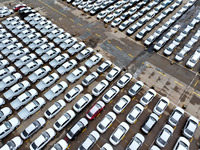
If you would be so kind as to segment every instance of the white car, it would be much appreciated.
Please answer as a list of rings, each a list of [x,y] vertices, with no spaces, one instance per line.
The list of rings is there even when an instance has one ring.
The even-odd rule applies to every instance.
[[[143,82],[139,81],[137,81],[128,91],[128,96],[129,94],[132,98],[133,97],[138,93],[139,93],[139,91],[143,88],[144,84]]]
[[[34,41],[35,40],[39,39],[43,36],[38,32],[34,33],[33,33],[29,35],[24,37],[22,40],[25,44],[28,44]]]
[[[105,9],[103,12],[102,10],[99,14],[98,12],[97,19],[102,19],[106,17],[108,13],[107,12]]]
[[[77,65],[77,61],[73,59],[70,60],[61,65],[57,70],[59,74],[63,75],[70,71],[71,70]]]
[[[34,51],[40,56],[45,53],[49,50],[53,49],[55,46],[55,44],[51,42],[47,43],[46,43],[40,46],[40,48],[38,48]]]
[[[56,29],[52,31],[48,34],[47,33],[47,37],[51,40],[52,40],[58,36],[59,35],[65,32],[64,31],[64,30],[60,28],[58,29]]]
[[[62,93],[64,92],[64,91],[68,86],[68,84],[64,81],[62,81],[60,82],[54,86],[48,91],[43,95],[50,101],[54,99],[54,98],[58,96]]]
[[[104,19],[104,23],[109,23],[110,22],[115,18],[113,14],[111,14],[107,15]]]
[[[105,72],[112,64],[113,63],[108,60],[107,60],[101,64],[97,69],[97,72],[100,74]]]
[[[183,116],[184,114],[184,110],[182,108],[178,107],[176,107],[173,111],[169,117],[168,122],[172,127],[174,127],[178,124],[180,120]]]
[[[14,13],[14,11],[10,9],[4,10],[6,9],[0,11],[0,18],[2,18]]]
[[[31,42],[28,46],[31,50],[35,50],[35,49],[40,47],[42,45],[48,42],[47,38],[39,38]]]
[[[122,70],[118,67],[116,66],[114,67],[113,67],[111,71],[106,75],[106,79],[109,81],[115,80],[114,79],[121,71]]]
[[[23,140],[18,136],[15,137],[8,141],[7,142],[4,146],[0,148],[0,150],[16,150],[23,144]]]
[[[106,88],[109,84],[108,81],[104,80],[102,80],[93,88],[92,93],[94,96],[99,96]]]
[[[117,85],[119,88],[123,88],[132,78],[132,75],[130,73],[126,73],[118,80]]]
[[[65,62],[69,59],[69,55],[67,53],[63,53],[61,54],[56,57],[51,61],[49,63],[50,66],[54,68],[56,68]]]
[[[31,74],[31,73],[42,66],[43,64],[42,60],[38,59],[34,60],[26,64],[26,65],[19,70],[25,75]]]
[[[53,59],[59,54],[61,53],[61,50],[58,48],[53,48],[55,49],[51,49],[46,52],[46,53],[41,56],[41,58],[44,62],[48,62]]]
[[[34,150],[38,149],[38,150],[43,148],[49,141],[55,137],[56,133],[52,128],[48,128],[46,131],[42,132],[42,134],[33,141],[30,145],[30,150]]]
[[[51,24],[47,25],[40,29],[40,32],[44,35],[45,35],[56,29],[58,29],[57,25],[55,24]]]
[[[84,49],[86,46],[84,42],[79,42],[75,44],[74,45],[66,51],[68,52],[68,53],[73,56],[74,55]]]
[[[132,138],[132,139],[129,143],[126,148],[126,150],[139,150],[143,144],[145,140],[144,136],[142,134],[138,133],[133,137]]]
[[[18,118],[14,117],[5,122],[0,126],[0,140],[2,140],[4,138],[17,128],[20,124],[20,122]]]
[[[68,143],[63,139],[59,140],[57,143],[56,142],[50,150],[66,150],[68,146]]]
[[[30,53],[30,50],[26,48],[22,48],[22,49],[15,50],[14,52],[7,57],[11,62],[16,62],[14,61],[18,60],[25,55]]]
[[[140,104],[136,104],[128,114],[126,118],[127,121],[131,124],[135,123],[139,117],[142,113],[144,109],[144,107]]]
[[[44,116],[48,119],[49,119],[53,118],[56,114],[60,112],[62,108],[63,109],[66,105],[66,104],[64,100],[61,99],[56,102],[44,112]]]
[[[0,122],[4,121],[4,120],[12,114],[12,110],[8,107],[3,107],[5,108],[0,109]]]
[[[174,130],[170,125],[166,124],[161,130],[159,134],[158,133],[158,138],[157,136],[155,143],[156,141],[156,143],[160,148],[164,148],[166,146],[173,134]]]
[[[71,83],[73,83],[79,79],[87,72],[87,68],[84,66],[82,66],[76,69],[70,74],[65,78]]]
[[[34,54],[33,53],[25,55],[18,60],[14,63],[16,67],[20,69],[21,68],[28,63],[36,59],[38,57]]]
[[[170,103],[169,99],[165,97],[161,97],[155,106],[153,110],[153,112],[159,116],[162,115],[165,110],[169,104]]]
[[[199,120],[193,116],[190,116],[187,121],[185,125],[182,133],[185,137],[189,139],[192,138],[195,132],[198,127],[199,123]]]
[[[113,150],[113,148],[109,143],[105,143],[100,149],[101,150]]]
[[[2,98],[0,98],[0,107],[1,107],[5,104],[5,100]]]
[[[76,38],[72,37],[73,38],[69,38],[64,41],[61,43],[59,45],[62,50],[65,50],[69,48],[73,45],[78,41]]]
[[[73,110],[69,110],[65,112],[53,125],[53,127],[54,127],[56,131],[61,131],[71,120],[75,118],[76,115],[74,111]]]
[[[5,59],[1,60],[0,61],[0,69],[2,69],[8,66],[9,64],[9,62]]]
[[[126,106],[130,103],[131,99],[128,95],[123,95],[125,96],[122,96],[119,100],[113,107],[113,111],[118,114],[120,114],[126,107]]]
[[[61,34],[55,38],[53,39],[54,43],[58,45],[62,42],[68,39],[69,38],[71,38],[71,35],[70,34],[66,32],[66,33]]]
[[[85,62],[85,66],[89,68],[91,68],[97,64],[99,62],[100,62],[103,57],[100,53],[96,53],[96,54],[92,56]]]
[[[116,86],[111,87],[103,96],[102,99],[105,103],[109,103],[120,91],[120,89]]]
[[[83,150],[83,149],[87,150],[91,149],[98,140],[100,137],[99,133],[98,132],[94,130],[94,131],[91,132],[87,137],[81,144],[78,148],[78,150]]]
[[[181,51],[176,54],[174,59],[179,62],[182,60],[183,60],[183,59],[187,53],[187,50],[186,52],[183,48]]]
[[[83,87],[80,85],[76,85],[76,86],[71,89],[71,90],[66,93],[64,97],[67,102],[70,102],[74,99],[83,91]]]
[[[90,85],[93,81],[95,81],[98,77],[99,76],[97,72],[93,72],[91,73],[83,79],[81,83],[82,83],[82,85],[86,87]]]
[[[27,29],[18,34],[17,37],[21,39],[21,40],[25,38],[27,36],[33,33],[36,33],[36,30],[32,28],[31,29]]]
[[[122,20],[119,18],[114,19],[111,23],[111,27],[117,27],[120,23],[121,25]]]
[[[120,144],[119,143],[128,131],[130,127],[129,126],[127,123],[123,122],[121,122],[111,135],[109,139],[110,142],[114,145]]]
[[[1,51],[3,54],[3,55],[7,56],[12,53],[16,50],[17,50],[23,47],[24,46],[20,43],[14,43],[9,45]]]
[[[179,137],[173,149],[174,150],[189,150],[190,145],[190,141],[184,137],[180,136],[182,137]]]
[[[115,120],[116,118],[116,114],[112,112],[108,112],[104,117],[98,124],[96,128],[98,132],[99,131],[102,135],[105,131],[106,133],[106,131],[112,124]]]
[[[7,76],[17,71],[16,70],[13,66],[9,66],[6,68],[0,69],[0,80],[1,80]]]
[[[0,50],[2,50],[8,46],[12,44],[16,43],[19,41],[15,38],[9,38],[11,39],[6,39],[2,41],[1,40],[0,46]]]
[[[157,94],[155,90],[151,89],[150,89],[141,97],[140,102],[143,106],[147,106],[153,99]]]
[[[93,99],[92,95],[88,94],[86,94],[80,98],[73,106],[73,109],[78,113],[82,111]]]
[[[176,46],[173,42],[164,50],[163,54],[167,56],[171,55],[177,46],[177,44]]]
[[[192,68],[196,65],[200,58],[200,55],[195,53],[189,58],[189,59],[186,64],[186,65],[188,68]]]
[[[85,49],[80,52],[76,55],[76,59],[79,61],[82,61],[89,57],[94,51],[92,48],[89,47]]]

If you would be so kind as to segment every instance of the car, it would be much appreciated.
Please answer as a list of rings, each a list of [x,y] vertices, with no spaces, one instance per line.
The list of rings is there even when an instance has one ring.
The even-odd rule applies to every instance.
[[[112,6],[109,6],[106,10],[108,14],[112,13],[116,8],[117,7],[110,5]],[[106,3],[105,1],[104,4]],[[101,4],[101,6],[102,6],[102,5]]]
[[[161,27],[157,29],[154,33],[156,37],[156,38],[160,36],[166,29],[162,27]]]
[[[42,108],[46,103],[46,101],[41,97],[37,98],[37,99],[32,101],[28,104],[22,109],[17,113],[20,118],[20,119],[25,120],[30,117],[30,116],[34,114]]]
[[[69,48],[74,45],[77,41],[77,39],[73,37],[71,38],[69,38],[64,41],[61,43],[59,45],[62,50],[65,50]]]
[[[37,119],[24,129],[20,134],[20,135],[24,140],[30,137],[43,127],[44,127],[44,126],[46,122],[46,120],[42,117],[41,117]]]
[[[99,76],[97,72],[93,72],[91,73],[82,80],[82,82],[81,82],[84,87],[85,87],[89,86],[92,82],[96,80],[98,77]]]
[[[47,25],[51,25],[53,23],[49,20],[44,20],[40,22],[39,21],[39,25],[38,23],[35,27],[37,30],[41,30],[43,28]]]
[[[157,137],[155,143],[156,141],[156,143],[160,148],[164,148],[166,146],[173,134],[174,130],[170,125],[167,124],[165,125],[164,126],[161,130]]]
[[[66,33],[63,33],[59,35],[55,38],[53,40],[54,43],[58,45],[62,42],[68,39],[69,38],[71,38],[71,35],[69,33],[65,32]]]
[[[11,39],[6,39],[2,41],[1,40],[0,46],[0,50],[2,50],[8,46],[12,44],[16,43],[19,41],[15,38],[9,38]]]
[[[119,100],[113,107],[113,111],[117,114],[118,114],[122,113],[126,106],[130,103],[131,99],[128,95],[123,95]]]
[[[121,71],[122,70],[118,67],[117,66],[113,67],[111,71],[106,75],[106,79],[111,82],[113,79],[114,81],[114,79]]]
[[[34,51],[40,56],[43,55],[45,53],[49,50],[53,49],[55,46],[55,44],[51,42],[47,43],[46,43],[40,46],[40,48],[38,48]]]
[[[105,106],[104,102],[100,101],[99,101],[93,105],[86,114],[86,118],[90,120],[96,119],[94,118],[103,110]]]
[[[23,144],[23,140],[18,136],[15,137],[11,139],[12,140],[7,141],[5,145],[0,148],[2,150],[6,150],[4,149],[11,150],[16,150]]]
[[[72,3],[73,6],[77,6],[81,4],[83,1],[84,0],[74,0]]]
[[[76,86],[71,89],[71,90],[66,93],[64,97],[67,102],[70,102],[74,99],[83,91],[83,87],[80,85],[76,85]]]
[[[103,57],[100,53],[97,53],[91,57],[84,63],[86,67],[91,68],[97,64],[99,62],[100,62]]]
[[[180,120],[183,116],[184,114],[184,110],[182,108],[178,107],[176,107],[170,115],[168,119],[168,123],[173,127],[174,127],[178,124]]]
[[[74,118],[76,115],[74,111],[73,110],[69,110],[65,112],[53,125],[53,126],[56,131],[61,131],[73,118],[74,120]]]
[[[78,9],[83,9],[90,3],[86,2],[83,1],[82,3],[78,5]]]
[[[57,143],[56,142],[50,150],[66,150],[68,146],[68,143],[63,139],[59,140]]]
[[[20,69],[21,68],[25,65],[32,61],[36,59],[37,57],[35,54],[31,53],[26,55],[25,55],[18,60],[14,63],[16,67]]]
[[[53,84],[54,83],[59,79],[59,75],[57,73],[53,73],[49,75],[42,79],[40,82],[36,84],[36,86],[39,91],[43,91]]]
[[[97,72],[100,74],[104,73],[112,64],[113,63],[108,60],[107,60],[101,64],[97,69]]]
[[[132,75],[130,73],[126,73],[118,80],[116,85],[120,88],[122,88],[132,79]]]
[[[153,110],[153,112],[159,116],[161,116],[169,104],[170,103],[169,99],[165,97],[161,97],[155,106]]]
[[[12,73],[16,72],[16,69],[12,66],[8,66],[8,67],[1,69],[0,70],[0,80],[1,80],[7,76],[12,74]]]
[[[163,54],[167,56],[171,55],[177,46],[178,45],[176,45],[172,42],[163,52]]]
[[[139,27],[137,24],[135,24],[131,26],[126,32],[127,35],[130,36],[133,34],[135,33],[133,32],[136,32]]]
[[[159,40],[161,41],[157,41],[159,42],[155,44],[154,47],[153,47],[156,52],[159,52],[157,51],[161,50],[161,48],[165,45],[168,40],[164,39]]]
[[[143,88],[144,84],[142,81],[137,81],[128,91],[128,95],[132,97],[134,97],[138,92],[139,94],[139,91]]]
[[[128,145],[127,144],[126,150],[139,150],[143,144],[145,140],[144,136],[142,134],[138,133],[137,134],[136,133],[134,137],[132,137],[132,138]]]
[[[47,143],[55,137],[56,133],[54,130],[55,129],[49,128],[43,132],[42,133],[42,134],[33,141],[30,145],[30,150],[42,149]]]
[[[27,91],[26,91],[22,94],[18,96],[15,100],[10,103],[11,107],[16,110],[17,110],[32,100],[38,95],[38,93],[35,89],[31,89]]]
[[[17,128],[20,124],[20,120],[18,118],[14,117],[12,117],[12,118],[0,125],[0,140],[2,140],[4,138]]]
[[[99,96],[106,88],[109,84],[108,81],[107,81],[103,79],[104,80],[102,80],[93,88],[92,93],[94,96]]]
[[[19,21],[21,19],[17,16],[12,16],[14,17],[10,17],[6,18],[3,22],[2,20],[2,24],[6,26],[8,24],[9,24],[14,21]]]
[[[56,68],[65,62],[69,59],[69,55],[67,53],[63,53],[61,54],[56,57],[51,61],[49,63],[50,66],[54,68]]]
[[[88,94],[86,94],[80,98],[73,106],[73,110],[78,113],[82,111],[93,99],[92,95]]]
[[[186,150],[189,150],[190,144],[189,140],[182,136],[180,136],[177,140],[177,141],[173,149],[174,150],[184,150],[182,149]]]
[[[49,119],[53,118],[56,114],[60,112],[62,108],[63,109],[66,105],[66,104],[64,100],[61,99],[59,100],[52,105],[51,104],[51,108],[50,106],[44,113],[44,116],[48,119]]]
[[[105,143],[100,149],[101,150],[113,150],[113,148],[109,143]]]
[[[98,132],[94,130],[94,131],[91,132],[87,137],[81,144],[78,148],[78,150],[83,150],[83,149],[87,150],[91,149],[98,140],[100,137],[99,133]]]
[[[75,124],[68,130],[66,136],[71,140],[75,140],[73,139],[77,138],[78,135],[85,129],[86,129],[87,125],[88,127],[88,123],[87,119],[83,118],[82,118],[77,122],[75,123],[77,124]]]
[[[25,75],[31,74],[31,73],[43,65],[43,64],[42,60],[38,59],[34,60],[28,63],[23,67],[19,70]]]
[[[94,16],[95,15],[101,11],[101,10],[100,6],[96,6],[90,11],[90,15]],[[95,5],[95,4],[94,3],[94,5]]]
[[[38,32],[34,32],[36,33],[32,33],[26,36],[21,40],[27,45],[35,40],[37,40],[37,41],[42,37],[40,33]]]
[[[84,42],[80,42],[75,44],[74,45],[66,51],[68,52],[71,56],[72,56],[84,49],[86,46]]]
[[[57,25],[55,24],[50,24],[46,25],[40,29],[40,32],[43,34],[41,35],[46,35],[53,31],[53,30],[58,29]]]
[[[94,7],[94,5],[92,4],[88,4],[83,10],[85,13],[90,12]]]
[[[23,25],[20,25],[16,27],[16,28],[12,30],[12,33],[16,35],[25,30],[30,29],[30,26],[27,24]]]
[[[105,18],[108,14],[108,13],[105,9],[103,12],[102,10],[99,14],[98,12],[97,19],[101,19]]]
[[[6,25],[6,28],[11,31],[15,29],[17,26],[21,25],[25,25],[25,22],[22,20],[18,20],[20,21],[13,21]]]
[[[105,103],[109,103],[120,91],[120,90],[117,86],[113,86],[103,95],[102,99]]]
[[[27,29],[18,34],[17,37],[21,39],[21,40],[25,38],[26,38],[26,36],[33,34],[31,33],[36,33],[36,30],[32,28],[31,29]]]
[[[161,150],[158,146],[154,145],[152,145],[149,150]]]
[[[111,23],[111,27],[116,27],[121,24],[122,20],[123,19],[117,18],[115,18]]]
[[[9,64],[9,62],[5,59],[1,60],[0,61],[0,69],[2,69],[8,66]]]
[[[16,50],[17,50],[23,47],[24,46],[20,43],[13,43],[15,44],[11,44],[9,45],[1,51],[5,57],[6,56],[7,56],[12,53]]]
[[[141,114],[143,112],[144,108],[141,104],[136,104],[128,114],[126,118],[126,122],[127,121],[131,124],[135,123]]]
[[[0,34],[6,34],[7,32],[7,30],[3,28],[0,28]]]
[[[138,40],[140,40],[145,36],[148,31],[147,32],[146,28],[143,29],[137,33],[135,38]]]
[[[8,118],[12,113],[12,110],[8,107],[2,107],[4,108],[0,109],[0,122],[4,121],[7,117]]]
[[[112,124],[115,120],[116,118],[116,114],[110,111],[110,112],[107,113],[104,117],[98,124],[96,128],[97,130],[98,131],[102,134],[106,132],[106,131]]]
[[[24,48],[16,50],[7,57],[11,62],[16,62],[14,61],[18,60],[25,55],[30,53],[30,50],[26,48]]]
[[[2,98],[0,98],[0,107],[1,107],[5,104],[5,100]]]
[[[15,73],[13,74],[8,76],[1,80],[3,81],[0,81],[1,87],[0,86],[0,91],[4,91],[5,89],[9,89],[8,88],[22,79],[22,75],[19,73]]]
[[[189,59],[186,63],[186,65],[188,68],[192,68],[196,65],[200,58],[200,55],[196,53],[194,53]]]
[[[33,72],[32,74],[28,76],[28,79],[33,83],[37,82],[38,81],[48,74],[50,71],[51,73],[51,68],[49,66],[46,66],[42,67]]]
[[[177,62],[180,62],[182,59],[183,61],[183,59],[187,53],[187,51],[186,51],[183,49],[177,53],[174,58]]]
[[[131,15],[128,11],[124,13],[119,17],[119,18],[124,21],[124,20],[128,19],[128,17],[132,16]],[[131,23],[129,20],[127,20],[127,21]],[[122,8],[122,10],[123,10],[123,9]],[[131,9],[130,8],[130,10],[131,10]]]
[[[59,74],[63,75],[70,71],[71,70],[77,65],[77,61],[73,59],[70,60],[61,65],[57,70]]]
[[[79,79],[87,72],[87,68],[83,66],[80,67],[75,70],[65,78],[71,83],[73,83]]]
[[[37,17],[41,17],[42,16],[38,13],[32,13],[34,14],[29,14],[28,16],[23,19],[28,22],[29,22],[33,19]]]
[[[60,95],[60,94],[64,92],[64,91],[68,86],[68,84],[64,81],[62,81],[60,82],[54,86],[43,95],[45,96],[47,100],[51,101],[52,100],[56,97]]]
[[[110,22],[115,18],[113,14],[111,14],[107,15],[104,19],[104,23],[109,23]]]
[[[154,34],[150,36],[144,41],[144,43],[147,47],[148,46],[152,44],[155,40],[157,38],[156,34]]]
[[[39,38],[41,39],[37,39],[31,42],[28,46],[31,50],[34,50],[38,48],[42,45],[48,42],[47,38]]]
[[[38,16],[34,18],[30,21],[29,20],[29,24],[32,26],[35,26],[41,22],[43,21],[47,21],[46,17],[45,17]]]
[[[126,122],[121,122],[114,131],[111,135],[109,139],[109,140],[114,146],[118,144],[119,144],[119,142],[123,139],[125,135],[128,131],[130,127],[129,126]]]
[[[141,97],[140,102],[144,107],[148,105],[153,99],[157,94],[155,90],[151,89],[150,89]]]
[[[26,80],[23,81],[18,83],[12,86],[9,90],[4,93],[3,92],[4,97],[8,100],[11,100],[23,92],[30,87],[30,83]]]
[[[186,138],[191,139],[193,136],[197,128],[198,128],[199,120],[193,116],[190,116],[187,120],[186,124],[185,125],[182,133]]]
[[[94,51],[92,48],[89,47],[85,49],[80,52],[76,55],[76,59],[79,61],[82,61],[89,57]]]
[[[5,34],[0,34],[0,41],[4,41],[3,40],[11,38],[13,36],[9,33],[3,33]]]
[[[51,40],[52,40],[58,36],[59,35],[64,33],[64,30],[60,28],[56,29],[55,29],[48,34],[47,33],[47,37]],[[48,30],[48,32],[49,32],[49,31]]]
[[[59,54],[61,53],[61,50],[58,48],[53,48],[55,49],[51,49],[46,52],[46,53],[41,56],[41,59],[45,62],[47,62],[53,59]]]
[[[152,113],[150,115],[143,124],[141,128],[142,132],[146,134],[149,134],[157,122],[158,122],[159,118],[157,115],[158,114]]]

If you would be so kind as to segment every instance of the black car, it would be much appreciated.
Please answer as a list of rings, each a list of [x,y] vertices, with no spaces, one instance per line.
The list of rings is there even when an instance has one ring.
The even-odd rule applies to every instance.
[[[88,123],[87,119],[83,118],[82,117],[79,121],[70,128],[66,135],[70,140],[74,140],[83,130],[87,127]]]

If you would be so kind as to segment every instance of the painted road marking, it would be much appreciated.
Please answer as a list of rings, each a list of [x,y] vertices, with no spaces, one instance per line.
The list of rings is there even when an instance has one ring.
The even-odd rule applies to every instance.
[[[101,37],[100,35],[96,33],[96,36]]]
[[[198,84],[199,80],[197,81],[196,82],[194,86],[195,88],[197,84]]]
[[[83,26],[82,24],[78,23],[78,25]]]
[[[112,43],[111,42],[107,40],[108,43]]]
[[[17,130],[21,128],[22,125],[20,125],[17,129]]]
[[[131,57],[134,57],[130,54],[127,54]]]
[[[166,76],[166,75],[159,71],[157,71],[158,73],[164,76]]]
[[[88,31],[92,31],[91,30],[87,28]]]
[[[30,139],[29,137],[29,139],[24,142],[28,142]]]
[[[40,111],[39,109],[38,113],[37,111],[35,115],[37,115]]]
[[[123,50],[119,47],[117,46],[115,47],[122,51]]]
[[[52,7],[40,0],[37,0],[42,3],[53,10],[57,12],[61,15],[65,17],[66,17],[66,15],[60,12],[54,8]]]
[[[74,21],[71,17],[70,20],[74,22]]]
[[[193,92],[194,94],[200,97],[200,94],[199,94],[195,92]]]
[[[191,138],[190,143],[193,141],[193,138]]]
[[[174,82],[183,87],[183,85],[176,81],[174,81]]]

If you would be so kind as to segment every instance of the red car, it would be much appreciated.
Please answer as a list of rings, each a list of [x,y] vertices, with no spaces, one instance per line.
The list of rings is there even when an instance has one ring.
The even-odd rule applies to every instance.
[[[90,120],[94,119],[103,109],[105,106],[104,102],[100,101],[97,102],[97,103],[93,105],[91,109],[86,113],[86,118]]]
[[[20,8],[27,7],[25,4],[17,4],[14,8],[13,6],[14,11],[18,11]]]

